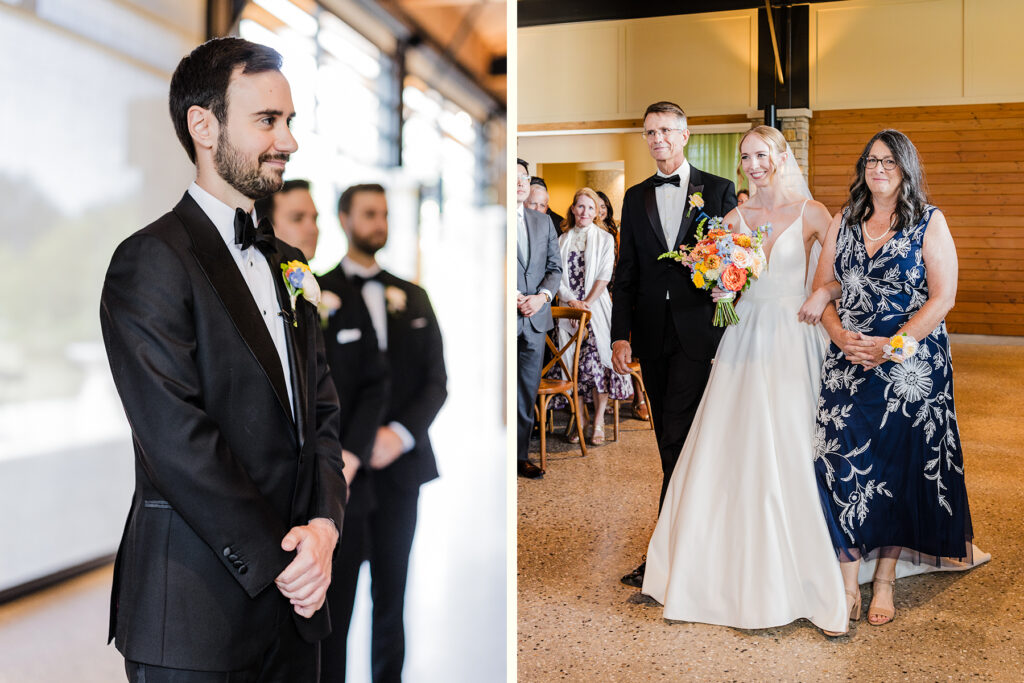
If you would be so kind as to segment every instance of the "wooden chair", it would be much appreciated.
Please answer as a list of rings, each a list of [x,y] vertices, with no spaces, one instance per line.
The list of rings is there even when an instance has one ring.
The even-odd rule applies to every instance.
[[[557,328],[559,320],[573,320],[577,323],[575,332],[564,346],[559,348],[549,334],[545,339],[553,357],[543,368],[541,381],[537,394],[537,415],[539,420],[540,444],[540,467],[545,470],[548,404],[557,395],[565,396],[570,408],[572,419],[575,423],[582,455],[586,457],[586,445],[581,426],[581,420],[577,417],[576,394],[578,390],[578,372],[583,340],[586,336],[586,328],[591,315],[589,311],[567,307],[558,306],[550,308]],[[563,375],[570,379],[553,379],[546,377],[555,366],[561,368]],[[572,359],[567,363],[565,357],[572,348]]]
[[[645,402],[650,410],[650,403],[643,380],[639,361],[634,360],[628,364],[629,374],[636,379],[639,386]],[[620,413],[620,401],[616,399],[612,401],[613,405],[613,416],[614,414],[612,442],[618,440]],[[651,429],[653,429],[653,418],[647,420]]]

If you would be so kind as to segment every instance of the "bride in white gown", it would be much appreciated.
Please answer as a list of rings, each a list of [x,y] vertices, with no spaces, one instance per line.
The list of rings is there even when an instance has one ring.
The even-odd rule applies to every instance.
[[[742,169],[757,190],[749,201],[725,217],[725,223],[746,234],[768,222],[774,227],[763,246],[769,264],[735,305],[740,322],[726,330],[717,353],[708,385],[675,469],[648,551],[642,591],[664,605],[666,619],[702,622],[750,629],[779,626],[804,617],[825,631],[846,632],[849,610],[838,563],[823,519],[813,467],[812,438],[821,364],[827,344],[819,326],[800,323],[796,315],[807,296],[807,262],[824,237],[831,217],[823,205],[812,200],[784,138],[777,130],[760,125],[745,135],[740,144]]]

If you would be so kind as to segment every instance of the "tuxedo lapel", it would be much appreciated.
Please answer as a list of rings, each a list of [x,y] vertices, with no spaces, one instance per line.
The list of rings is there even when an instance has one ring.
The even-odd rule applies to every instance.
[[[200,267],[223,304],[235,327],[265,373],[283,409],[291,417],[292,412],[288,405],[287,386],[277,351],[259,312],[253,296],[216,228],[187,192],[174,211],[190,235],[193,245],[193,253]]]
[[[266,256],[275,284],[275,289],[282,312],[292,310],[292,318],[298,326],[289,323],[285,320],[285,335],[288,353],[290,377],[294,400],[294,413],[300,447],[304,443],[306,431],[305,419],[308,402],[308,342],[309,328],[312,323],[309,317],[302,314],[301,295],[297,299],[294,311],[283,276],[281,252],[279,249]]]
[[[650,226],[657,240],[662,247],[663,252],[670,250],[665,242],[665,238],[661,223],[656,201],[655,188],[649,178],[644,187],[644,201],[646,213],[649,221]]]
[[[702,173],[691,165],[689,185],[683,215],[673,248],[675,249],[682,244],[690,237],[690,233],[696,217],[701,212],[696,209],[691,209],[689,202],[694,193],[703,191]]]

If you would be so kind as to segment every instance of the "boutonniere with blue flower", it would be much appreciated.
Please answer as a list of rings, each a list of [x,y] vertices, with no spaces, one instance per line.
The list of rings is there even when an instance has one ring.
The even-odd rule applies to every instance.
[[[689,196],[688,201],[689,210],[686,217],[689,218],[692,214],[694,209],[701,210],[704,206],[704,201],[701,192],[695,192]]]
[[[395,286],[387,286],[385,290],[385,296],[387,312],[392,315],[397,315],[405,310],[407,302],[407,296],[404,290]]]
[[[294,316],[296,301],[299,295],[314,306],[319,306],[321,298],[321,290],[312,272],[307,264],[297,260],[293,260],[281,265],[284,280],[290,297],[291,311],[287,313],[282,312],[286,319],[290,318],[293,326],[297,327],[297,320]]]

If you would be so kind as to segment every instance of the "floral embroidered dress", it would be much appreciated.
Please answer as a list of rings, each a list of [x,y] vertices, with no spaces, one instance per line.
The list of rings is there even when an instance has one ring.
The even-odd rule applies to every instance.
[[[614,238],[594,223],[582,228],[577,227],[567,230],[559,239],[563,265],[563,277],[558,292],[563,305],[570,300],[582,300],[588,295],[596,280],[611,280],[614,266]],[[611,366],[610,317],[611,313],[611,300],[607,288],[591,306],[592,315],[581,351],[578,378],[580,392],[585,402],[592,403],[594,387],[600,393],[608,393],[610,399],[630,399],[633,394],[631,376],[615,374]],[[559,336],[559,344],[566,344],[573,331],[570,321],[562,321]],[[557,408],[566,406],[564,399],[552,404]]]
[[[964,479],[963,459],[954,403],[949,341],[944,320],[920,344],[917,354],[902,363],[887,362],[869,371],[848,362],[835,344],[829,346],[823,366],[814,440],[815,469],[829,530],[841,561],[891,555],[897,546],[916,552],[916,559],[939,566],[941,558],[972,558],[972,526]],[[918,224],[890,238],[872,258],[868,256],[860,226],[847,223],[845,214],[837,238],[834,272],[843,289],[837,308],[843,328],[874,336],[893,336],[925,303],[928,297],[927,275],[921,248],[934,207],[929,206]]]

